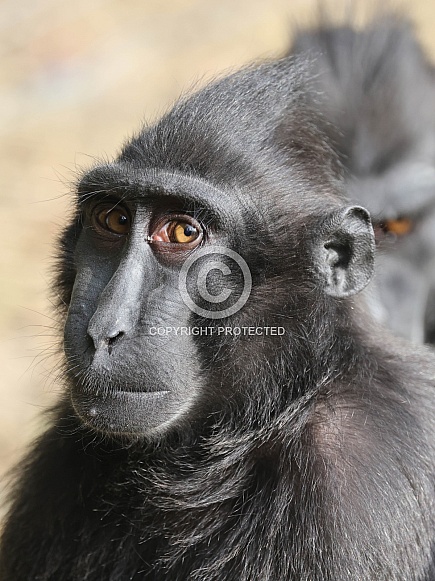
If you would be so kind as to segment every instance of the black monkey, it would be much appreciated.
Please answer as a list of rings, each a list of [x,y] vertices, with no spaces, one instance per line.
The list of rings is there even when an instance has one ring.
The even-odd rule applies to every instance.
[[[286,58],[242,71],[212,84],[179,104],[153,126],[138,134],[113,162],[93,168],[77,185],[77,214],[62,238],[61,272],[58,283],[65,311],[65,397],[53,412],[52,424],[21,465],[2,539],[0,569],[2,581],[234,581],[427,581],[435,579],[434,534],[435,500],[435,359],[430,353],[402,344],[371,323],[358,294],[372,277],[375,238],[367,210],[347,203],[338,161],[327,136],[328,128],[312,104],[308,67],[303,58]]]
[[[350,25],[334,27],[326,23],[311,31],[300,32],[295,40],[291,53],[309,53],[313,60],[313,76],[316,80],[316,88],[322,94],[321,111],[339,132],[336,144],[346,171],[346,189],[350,199],[368,207],[374,221],[379,251],[375,273],[375,285],[370,304],[376,317],[396,333],[413,341],[435,343],[435,72],[418,43],[411,25],[401,18],[380,19],[363,29],[357,30]]]

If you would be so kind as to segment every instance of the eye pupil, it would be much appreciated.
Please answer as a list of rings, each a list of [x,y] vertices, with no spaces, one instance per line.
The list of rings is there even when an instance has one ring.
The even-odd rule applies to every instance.
[[[128,221],[128,220],[127,216],[123,215],[121,215],[118,217],[118,221],[119,225],[125,225]]]
[[[187,225],[184,230],[184,235],[187,237],[189,237],[193,235],[196,231],[196,229],[191,225]]]

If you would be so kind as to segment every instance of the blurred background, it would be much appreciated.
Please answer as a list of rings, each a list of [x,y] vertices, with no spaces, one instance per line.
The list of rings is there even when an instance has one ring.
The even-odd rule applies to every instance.
[[[123,141],[139,128],[144,120],[150,122],[167,109],[184,90],[255,59],[280,55],[288,45],[292,26],[310,25],[319,5],[327,6],[332,15],[345,14],[350,2],[335,0],[107,0],[0,0],[1,67],[0,72],[0,210],[1,230],[0,273],[0,477],[9,469],[41,427],[41,412],[53,402],[62,387],[56,376],[57,338],[50,295],[47,291],[52,272],[55,241],[71,210],[71,191],[78,172],[92,164],[94,158],[114,158]],[[405,10],[414,21],[419,35],[429,55],[435,60],[435,0],[414,0]],[[367,3],[360,0],[359,9],[367,8]]]

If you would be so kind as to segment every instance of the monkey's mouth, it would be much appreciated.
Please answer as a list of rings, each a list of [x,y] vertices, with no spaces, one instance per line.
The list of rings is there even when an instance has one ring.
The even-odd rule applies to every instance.
[[[80,386],[75,386],[71,392],[71,400],[75,411],[84,424],[93,429],[107,434],[144,435],[171,419],[175,412],[175,407],[172,401],[170,390],[148,391],[135,391],[118,389],[102,390],[95,388],[91,390],[88,385],[85,390]]]
[[[140,400],[144,400],[150,402],[156,399],[156,400],[170,393],[169,390],[157,391],[149,391],[141,392],[125,390],[117,390],[103,395],[95,395],[96,402],[106,402],[108,401],[112,404],[117,404],[136,403]],[[89,413],[92,415],[96,415],[98,413],[97,408],[91,408]]]
[[[101,398],[122,396],[122,394],[131,395],[147,395],[152,396],[158,394],[165,394],[171,391],[168,389],[163,389],[154,384],[148,385],[144,385],[140,382],[134,383],[132,380],[130,384],[124,381],[117,381],[112,378],[110,380],[96,381],[93,379],[84,382],[82,381],[77,382],[73,389],[74,390],[81,393],[86,396],[93,396]]]

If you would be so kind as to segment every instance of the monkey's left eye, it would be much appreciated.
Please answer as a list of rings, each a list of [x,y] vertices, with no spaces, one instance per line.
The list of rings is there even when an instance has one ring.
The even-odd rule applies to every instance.
[[[92,215],[93,222],[97,229],[103,229],[113,234],[120,236],[124,236],[129,233],[131,225],[131,219],[128,211],[124,208],[120,206],[107,205],[103,206],[100,205],[95,208]]]
[[[151,238],[152,242],[163,242],[181,245],[189,245],[189,248],[200,243],[203,235],[201,227],[193,218],[186,216],[186,217],[174,219],[167,222],[157,230],[152,233]]]

